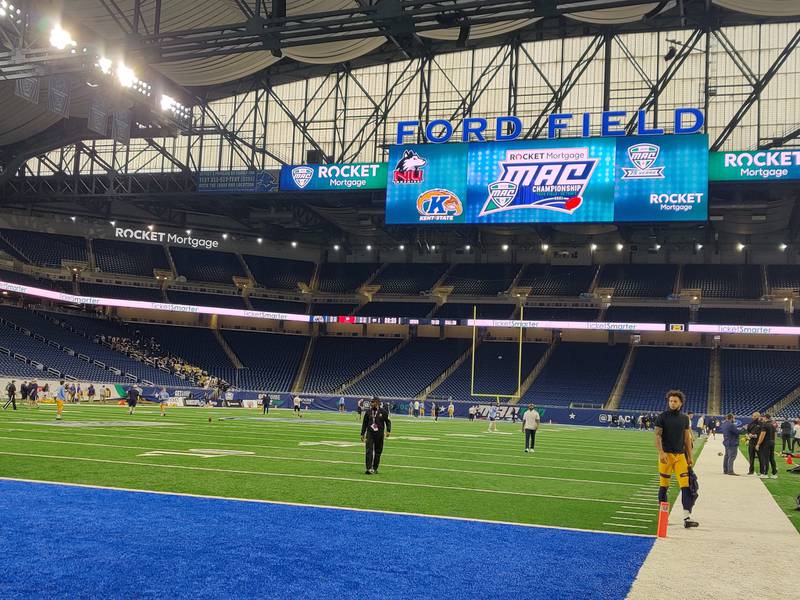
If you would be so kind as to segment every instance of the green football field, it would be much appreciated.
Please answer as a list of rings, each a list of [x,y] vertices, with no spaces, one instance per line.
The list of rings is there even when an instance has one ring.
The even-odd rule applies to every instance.
[[[54,406],[0,412],[0,476],[6,477],[240,498],[267,500],[580,528],[654,535],[657,515],[657,471],[652,432],[544,425],[537,435],[536,454],[523,453],[524,440],[520,424],[500,423],[497,433],[487,433],[485,421],[393,417],[393,434],[386,442],[379,475],[364,475],[364,448],[359,440],[360,424],[355,415],[313,411],[298,419],[287,410],[272,410],[265,419],[257,409],[169,409],[165,418],[152,406],[141,407],[130,417],[125,406],[66,406],[64,422],[56,423]]]

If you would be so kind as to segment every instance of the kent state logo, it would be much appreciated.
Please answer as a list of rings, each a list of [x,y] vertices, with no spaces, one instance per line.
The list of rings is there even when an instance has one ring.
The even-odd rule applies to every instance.
[[[291,175],[294,182],[299,188],[304,189],[310,182],[313,177],[314,171],[312,167],[306,166],[299,166],[291,169]]]
[[[664,167],[652,167],[660,153],[660,146],[649,143],[640,143],[629,147],[627,151],[628,158],[635,167],[622,167],[623,173],[621,179],[664,179]]]
[[[417,209],[420,216],[419,221],[453,221],[455,217],[461,215],[463,211],[462,203],[456,194],[448,190],[442,189],[433,189],[425,192],[418,197],[417,202]]]
[[[411,149],[406,149],[403,153],[403,155],[397,163],[393,172],[393,183],[400,184],[419,183],[423,182],[423,172],[422,167],[427,164],[427,160]]]
[[[524,209],[535,210],[546,210],[571,215],[583,204],[583,196],[598,162],[597,158],[590,158],[586,148],[555,148],[557,149],[507,151],[506,160],[500,163],[501,173],[500,178],[488,185],[489,195],[480,212],[479,217],[507,211]]]

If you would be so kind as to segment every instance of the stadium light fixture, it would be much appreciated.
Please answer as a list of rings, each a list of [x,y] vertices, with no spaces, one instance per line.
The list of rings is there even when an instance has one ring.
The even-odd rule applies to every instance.
[[[699,243],[698,242],[695,246],[696,251],[699,251],[703,249],[703,244]]]
[[[154,225],[150,224],[146,226],[149,231],[153,231],[154,227]]]
[[[466,245],[465,246],[465,251],[469,252],[471,250],[471,246],[472,245],[468,244]]]
[[[597,250],[598,248],[597,244],[593,243],[590,246],[590,250],[593,252]]]
[[[117,67],[116,75],[119,82],[123,87],[132,87],[137,80],[137,79],[132,69],[131,69],[122,63],[120,63]]]
[[[296,241],[292,241],[291,244],[292,248],[297,248],[298,243]]]
[[[657,252],[658,251],[661,249],[661,245],[659,244],[655,244],[654,248]]]
[[[784,297],[783,300],[785,302],[789,300],[789,298],[788,297]]]
[[[436,245],[431,245],[430,250],[431,248],[431,251],[435,252],[437,247]]]
[[[258,244],[262,244],[263,242],[263,238],[259,237],[258,239],[257,237],[257,242]]]
[[[76,220],[76,216],[71,216],[70,218],[72,222],[75,222]]]
[[[624,249],[624,245],[621,243],[617,243],[616,246],[617,251],[621,251]]]
[[[677,50],[674,45],[671,45],[667,51],[663,58],[665,62],[668,62],[674,59],[677,54]]]
[[[372,249],[372,245],[367,243],[366,248],[367,251],[371,251]]]
[[[111,60],[105,57],[100,57],[97,62],[96,65],[102,73],[107,75],[111,72],[113,64]]]
[[[782,251],[786,251],[788,247],[789,246],[785,243],[781,243],[779,246],[779,249]]]
[[[191,229],[187,229],[186,231],[186,235],[191,235],[192,231]]]
[[[60,25],[55,25],[51,31],[49,39],[50,45],[55,48],[60,50],[64,50],[68,47],[75,47],[77,43],[68,32],[63,29]],[[8,9],[13,11],[12,4]]]
[[[223,232],[222,237],[223,240],[227,240],[228,238],[228,234]]]
[[[116,225],[116,221],[113,220],[109,222],[112,226],[115,226]]]
[[[334,244],[333,247],[334,251],[339,251],[340,249],[340,245],[338,244]]]
[[[736,245],[736,247],[737,251],[742,252],[746,247],[746,245],[740,242],[739,241]]]
[[[509,247],[509,245],[508,244],[504,244],[502,245],[502,249],[504,252],[508,251]]]
[[[403,251],[405,250],[405,246],[403,244],[399,245],[399,251]]]
[[[547,252],[549,249],[549,244],[545,243],[541,245],[541,248],[543,252]]]

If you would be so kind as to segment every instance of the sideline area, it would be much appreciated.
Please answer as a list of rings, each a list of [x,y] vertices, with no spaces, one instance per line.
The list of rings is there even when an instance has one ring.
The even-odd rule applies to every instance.
[[[693,514],[700,524],[698,529],[684,529],[682,525],[683,512],[678,498],[670,514],[667,539],[657,539],[632,586],[627,600],[681,599],[686,600],[716,598],[742,599],[764,597],[766,589],[773,588],[766,597],[770,596],[788,581],[795,568],[796,557],[800,554],[800,535],[758,477],[742,475],[747,472],[747,458],[739,453],[734,468],[741,476],[733,477],[722,474],[722,435],[707,440],[696,465],[700,494]]]

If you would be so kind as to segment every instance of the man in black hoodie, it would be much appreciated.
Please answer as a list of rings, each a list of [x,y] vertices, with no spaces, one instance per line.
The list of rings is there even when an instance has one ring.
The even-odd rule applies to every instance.
[[[389,413],[385,408],[381,407],[377,397],[372,397],[369,408],[365,411],[362,423],[361,434],[361,441],[366,443],[366,467],[365,474],[377,474],[384,443],[384,438],[389,436],[391,432],[391,424]]]

